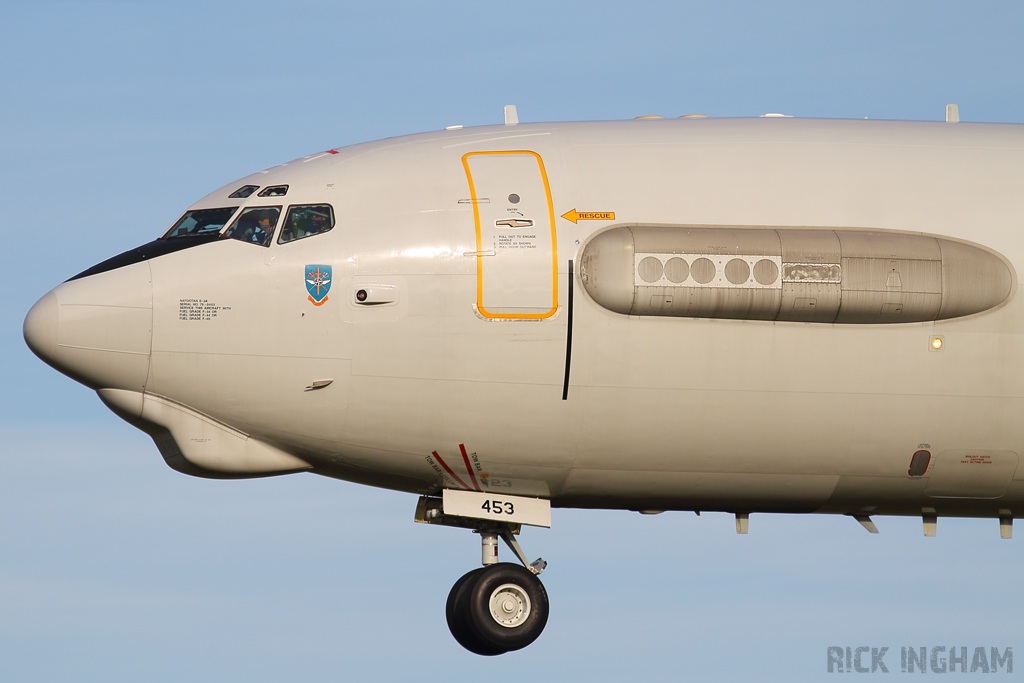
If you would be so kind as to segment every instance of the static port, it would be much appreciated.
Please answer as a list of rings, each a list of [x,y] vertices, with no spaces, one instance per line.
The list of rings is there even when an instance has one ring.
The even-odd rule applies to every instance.
[[[368,296],[366,289],[361,289],[356,292],[356,297],[357,301],[362,302],[366,300]]]

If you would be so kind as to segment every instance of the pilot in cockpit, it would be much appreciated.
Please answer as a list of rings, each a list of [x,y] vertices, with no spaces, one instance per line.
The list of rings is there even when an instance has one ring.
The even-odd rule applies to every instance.
[[[251,233],[247,232],[248,241],[265,245],[269,244],[272,234],[273,229],[271,219],[266,211],[255,212],[252,217],[255,221],[251,229]]]
[[[263,208],[253,208],[245,209],[226,232],[224,236],[246,242],[266,246],[270,244],[280,209],[275,207],[267,207]]]

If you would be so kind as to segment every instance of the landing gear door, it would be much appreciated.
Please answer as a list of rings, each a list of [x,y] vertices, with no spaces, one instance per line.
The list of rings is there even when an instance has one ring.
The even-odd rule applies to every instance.
[[[547,176],[541,156],[531,151],[501,151],[497,152],[472,152],[463,157],[474,209],[477,254],[476,311],[483,317],[489,319],[545,319],[555,315],[558,307],[555,219]]]

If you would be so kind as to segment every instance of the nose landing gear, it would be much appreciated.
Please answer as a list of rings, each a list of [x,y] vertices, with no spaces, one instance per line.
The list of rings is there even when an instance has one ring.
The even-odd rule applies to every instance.
[[[548,619],[549,604],[546,590],[537,576],[547,565],[541,558],[529,564],[515,537],[521,528],[519,524],[502,523],[445,515],[432,499],[422,498],[415,517],[417,521],[474,529],[481,536],[482,562],[484,566],[471,571],[460,578],[451,589],[446,604],[446,618],[450,631],[458,643],[471,652],[485,656],[494,656],[526,647],[539,637]],[[498,536],[506,543],[523,565],[498,562]]]

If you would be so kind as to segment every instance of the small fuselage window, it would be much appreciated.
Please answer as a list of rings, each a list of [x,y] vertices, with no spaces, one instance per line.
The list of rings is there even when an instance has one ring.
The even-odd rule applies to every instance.
[[[229,198],[247,198],[255,192],[260,187],[256,185],[245,185],[238,189],[234,192],[229,195]]]
[[[329,231],[334,227],[334,219],[332,207],[326,204],[292,206],[289,210],[278,240],[279,245]]]
[[[273,197],[286,196],[289,185],[280,185],[278,186],[270,186],[261,191],[258,195],[260,197]]]
[[[195,210],[186,213],[163,235],[163,239],[169,239],[192,236],[210,236],[219,233],[227,223],[238,207]]]
[[[281,211],[281,206],[272,206],[268,207],[246,207],[239,215],[225,233],[226,237],[267,247],[271,244],[273,236]]]

